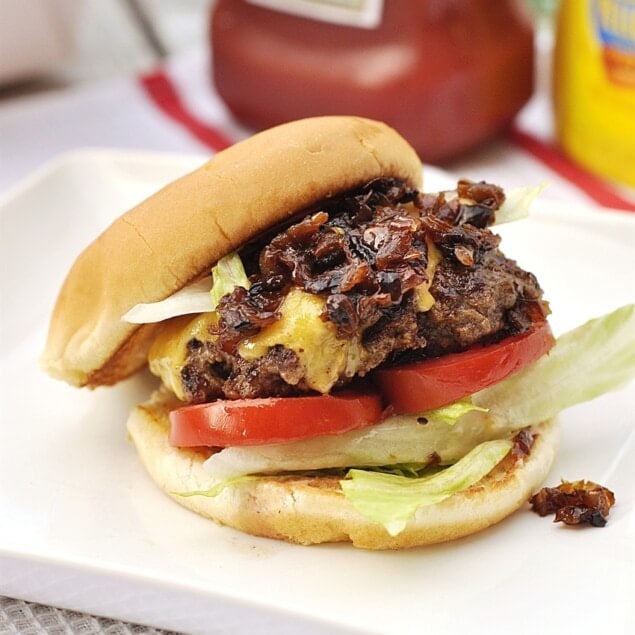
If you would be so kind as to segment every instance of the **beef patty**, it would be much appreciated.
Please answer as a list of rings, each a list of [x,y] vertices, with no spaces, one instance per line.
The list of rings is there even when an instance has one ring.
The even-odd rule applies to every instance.
[[[523,332],[548,311],[536,278],[503,255],[498,247],[500,239],[488,229],[505,197],[496,185],[459,181],[456,194],[421,194],[394,180],[378,180],[309,212],[304,218],[241,254],[250,277],[250,290],[238,287],[220,300],[218,326],[207,341],[191,339],[181,375],[187,401],[200,402],[220,397],[231,399],[297,395],[308,391],[304,368],[296,352],[283,346],[273,346],[261,358],[246,360],[238,352],[238,342],[261,331],[279,319],[279,307],[291,287],[324,298],[323,320],[332,322],[338,338],[359,340],[363,351],[355,376],[363,376],[378,365],[434,357]],[[417,293],[424,286],[434,298],[433,306],[422,309]],[[335,385],[343,386],[353,378],[342,373]],[[432,251],[435,259],[434,273],[430,282]]]

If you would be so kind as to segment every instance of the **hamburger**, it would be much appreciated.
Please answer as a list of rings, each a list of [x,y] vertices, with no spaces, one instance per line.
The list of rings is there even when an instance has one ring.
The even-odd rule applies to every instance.
[[[149,474],[172,499],[202,515],[245,532],[305,544],[346,541],[367,549],[404,548],[454,539],[483,529],[518,509],[545,478],[555,455],[556,433],[553,419],[559,410],[623,382],[635,364],[622,345],[632,333],[632,306],[555,342],[547,321],[549,308],[536,278],[502,253],[491,225],[523,212],[528,196],[506,195],[499,186],[462,180],[453,192],[423,193],[421,163],[412,148],[393,130],[381,123],[353,117],[320,117],[286,124],[256,135],[225,150],[197,170],[172,183],[119,218],[79,255],[65,280],[52,315],[41,366],[54,377],[88,388],[115,384],[148,365],[161,386],[129,415],[128,432]],[[580,350],[588,355],[587,378],[563,379],[556,399],[547,394]],[[617,343],[604,359],[595,354],[599,338]]]

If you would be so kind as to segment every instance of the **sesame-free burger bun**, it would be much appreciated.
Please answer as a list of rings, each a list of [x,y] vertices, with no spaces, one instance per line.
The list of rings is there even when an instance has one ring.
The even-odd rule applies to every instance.
[[[50,375],[78,386],[111,385],[135,372],[146,363],[147,352],[156,327],[152,325],[139,326],[121,321],[121,317],[136,304],[159,301],[206,274],[217,260],[263,232],[324,199],[382,177],[395,177],[416,188],[421,185],[421,164],[414,150],[393,130],[382,123],[355,117],[319,117],[285,124],[258,134],[222,151],[196,171],[179,178],[119,218],[80,254],[67,276],[55,306],[41,364]]]
[[[510,453],[494,470],[475,485],[437,504],[419,508],[402,532],[393,537],[383,527],[359,514],[345,498],[339,487],[339,478],[334,476],[265,476],[237,482],[227,487],[214,497],[196,496],[185,497],[178,494],[211,489],[212,482],[203,465],[206,456],[196,451],[175,448],[168,443],[168,414],[173,398],[165,390],[157,391],[149,401],[135,408],[128,418],[128,431],[149,474],[159,487],[181,505],[203,516],[252,535],[275,538],[305,545],[328,542],[351,542],[357,547],[369,549],[401,549],[453,540],[482,530],[501,520],[522,506],[545,479],[554,459],[557,443],[556,425],[551,422],[535,426],[532,430],[536,435],[529,455],[516,461]]]

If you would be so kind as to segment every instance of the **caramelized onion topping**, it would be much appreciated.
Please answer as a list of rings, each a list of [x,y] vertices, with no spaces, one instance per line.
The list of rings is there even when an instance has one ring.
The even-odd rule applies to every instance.
[[[580,480],[573,482],[563,481],[560,486],[553,488],[545,487],[531,497],[530,502],[533,510],[541,516],[555,514],[554,522],[562,522],[569,525],[589,524],[596,527],[602,527],[606,525],[610,509],[615,504],[615,497],[612,491],[592,481]]]
[[[240,255],[251,283],[250,289],[237,288],[220,299],[218,324],[212,327],[214,338],[190,341],[181,374],[185,399],[194,404],[217,398],[238,399],[306,394],[315,389],[307,380],[305,366],[294,350],[279,343],[258,359],[244,359],[238,352],[239,343],[280,319],[282,302],[293,285],[324,300],[321,318],[334,326],[339,339],[358,339],[364,352],[337,377],[334,387],[340,388],[382,364],[419,360],[465,350],[476,343],[486,343],[527,330],[535,320],[549,312],[536,279],[498,250],[499,239],[487,228],[504,196],[498,186],[460,181],[456,192],[422,194],[395,180],[379,179],[302,212],[286,226],[277,226],[242,248]],[[416,286],[428,280],[428,245],[436,246],[434,276],[429,292],[435,301],[428,311],[421,311]],[[511,461],[523,460],[524,444],[517,442]]]
[[[446,256],[467,267],[472,267],[485,252],[498,248],[499,238],[484,228],[493,221],[495,211],[505,198],[502,189],[486,183],[458,182],[458,195],[448,202],[445,194],[424,195],[394,179],[378,179],[349,194],[327,201],[317,210],[302,220],[281,231],[260,249],[252,266],[251,286],[250,290],[236,289],[219,303],[219,346],[227,353],[233,352],[241,339],[254,334],[277,319],[279,306],[291,285],[325,298],[325,307],[322,318],[335,324],[338,337],[355,337],[378,323],[393,307],[401,305],[406,295],[425,282],[429,282],[426,269],[428,262],[427,238],[433,241]]]

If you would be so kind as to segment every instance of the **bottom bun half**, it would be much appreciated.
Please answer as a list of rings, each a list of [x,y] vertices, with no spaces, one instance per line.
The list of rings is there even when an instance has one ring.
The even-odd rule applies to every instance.
[[[396,536],[391,536],[384,527],[367,519],[356,511],[343,495],[339,486],[340,478],[335,476],[264,476],[251,480],[239,481],[223,490],[215,497],[196,496],[184,497],[178,493],[206,490],[211,487],[210,478],[202,465],[207,457],[204,453],[172,447],[168,441],[168,414],[171,403],[158,392],[147,402],[138,406],[131,412],[128,422],[128,431],[147,470],[159,487],[181,505],[216,522],[252,535],[280,539],[304,545],[329,542],[351,542],[357,547],[369,549],[401,549],[448,541],[469,535],[495,524],[522,506],[545,479],[554,459],[557,443],[557,430],[554,421],[534,426],[535,440],[529,455],[515,462],[510,455],[478,484],[437,504],[419,508],[404,530]]]

